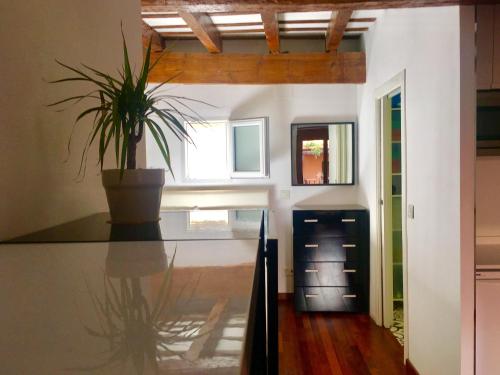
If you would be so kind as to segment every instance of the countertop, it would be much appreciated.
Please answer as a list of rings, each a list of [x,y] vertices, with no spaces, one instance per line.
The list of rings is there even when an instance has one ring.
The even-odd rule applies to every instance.
[[[231,212],[226,222],[225,213],[214,212],[212,218],[218,218],[219,228],[205,221],[205,233],[199,215],[194,222],[184,213],[163,213],[156,239],[149,237],[150,232],[140,241],[137,230],[130,241],[122,232],[115,241],[105,215],[100,214],[21,238],[0,246],[1,320],[0,361],[3,374],[70,374],[74,373],[105,374],[239,374],[245,363],[245,346],[258,244],[258,226],[249,218],[254,214]],[[197,229],[192,231],[183,224],[197,222]]]

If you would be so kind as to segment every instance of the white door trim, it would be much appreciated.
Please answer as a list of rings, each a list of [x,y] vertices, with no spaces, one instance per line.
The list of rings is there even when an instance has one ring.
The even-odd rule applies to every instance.
[[[380,103],[383,97],[399,89],[401,93],[401,161],[402,183],[402,223],[403,291],[404,297],[403,301],[404,311],[404,359],[408,359],[409,347],[409,327],[408,323],[409,319],[408,286],[408,252],[407,229],[407,143],[406,114],[406,71],[404,70],[375,90],[376,128],[376,142],[377,168],[376,172],[377,180],[376,218],[377,250],[375,256],[375,264],[373,268],[381,274],[374,276],[375,283],[374,288],[378,297],[376,305],[379,325],[383,325],[383,321],[384,287],[382,282],[384,265],[382,251],[382,243],[381,202],[383,195],[381,189],[381,174],[382,170],[381,149],[381,137],[382,131],[381,114],[381,107]]]

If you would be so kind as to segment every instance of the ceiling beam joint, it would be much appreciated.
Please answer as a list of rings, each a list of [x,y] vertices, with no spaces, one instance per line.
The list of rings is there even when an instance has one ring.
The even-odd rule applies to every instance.
[[[185,21],[187,25],[204,46],[210,53],[218,53],[222,52],[222,44],[219,32],[207,13],[194,13],[183,11],[179,11],[180,17]]]
[[[145,22],[143,20],[142,27],[142,44],[145,51],[148,47],[150,39],[151,41],[151,46],[152,52],[158,52],[163,51],[165,45],[163,37],[161,35]]]
[[[261,17],[263,24],[266,38],[269,50],[271,54],[280,54],[280,31],[277,12],[272,11],[265,11],[261,13]]]
[[[327,31],[325,45],[325,50],[328,52],[335,52],[338,48],[343,37],[348,24],[352,16],[353,12],[352,10],[340,10],[332,12],[331,19]]]

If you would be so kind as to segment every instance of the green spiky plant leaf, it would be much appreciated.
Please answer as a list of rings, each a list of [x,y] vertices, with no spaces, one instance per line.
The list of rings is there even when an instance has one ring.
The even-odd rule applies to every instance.
[[[123,175],[125,169],[136,169],[136,145],[142,140],[146,126],[159,148],[169,170],[173,175],[171,165],[171,155],[165,131],[169,130],[180,140],[192,141],[183,123],[203,122],[202,118],[191,108],[190,104],[199,103],[210,105],[198,100],[172,95],[158,95],[158,89],[175,77],[152,88],[147,87],[149,73],[163,56],[165,50],[155,62],[151,63],[151,49],[152,39],[150,39],[147,50],[139,76],[134,76],[129,59],[125,38],[122,29],[123,51],[123,65],[119,73],[119,77],[114,77],[84,64],[79,68],[72,67],[56,60],[59,65],[72,73],[72,76],[56,80],[49,83],[86,82],[94,86],[93,90],[87,93],[66,98],[50,104],[49,107],[58,106],[67,103],[77,104],[82,101],[93,102],[76,117],[75,125],[81,120],[88,116],[93,115],[94,120],[83,150],[78,175],[84,175],[89,148],[94,143],[98,144],[99,163],[102,171],[106,154],[110,145],[114,146],[114,154],[117,166]],[[68,149],[71,143],[70,138]]]

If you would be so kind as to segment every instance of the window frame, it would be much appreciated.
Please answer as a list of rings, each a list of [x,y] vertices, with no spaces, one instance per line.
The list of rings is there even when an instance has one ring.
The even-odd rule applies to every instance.
[[[226,164],[227,178],[217,178],[211,179],[190,177],[188,168],[189,162],[189,142],[184,139],[183,168],[183,173],[184,181],[191,183],[208,183],[229,182],[235,179],[250,179],[269,178],[269,149],[268,145],[269,141],[268,121],[268,117],[255,117],[257,118],[237,119],[234,120],[217,118],[206,120],[207,123],[225,123],[226,129]],[[235,160],[234,137],[234,128],[242,126],[255,126],[259,126],[259,136],[260,166],[259,171],[255,172],[235,171]],[[184,124],[186,128],[190,125]]]

